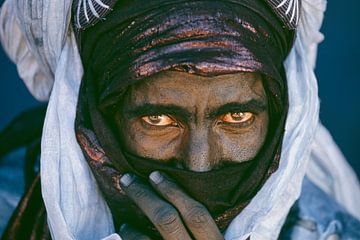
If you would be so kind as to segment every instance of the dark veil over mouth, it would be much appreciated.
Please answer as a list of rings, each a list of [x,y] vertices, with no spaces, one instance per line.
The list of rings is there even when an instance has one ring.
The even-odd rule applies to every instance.
[[[78,41],[84,69],[84,73],[79,98],[76,125],[76,131],[79,143],[112,212],[116,225],[126,222],[135,224],[145,231],[151,232],[153,227],[142,213],[130,201],[115,184],[118,176],[126,172],[131,172],[146,180],[150,172],[157,170],[164,172],[174,179],[188,194],[206,206],[221,230],[225,229],[233,218],[248,204],[269,177],[277,168],[280,157],[281,145],[288,105],[287,101],[286,80],[283,63],[292,46],[295,33],[285,27],[265,1],[256,0],[188,1],[136,0],[132,1],[119,1],[105,20],[88,29],[79,33]],[[113,115],[121,105],[122,96],[130,85],[146,80],[147,77],[165,70],[181,71],[208,77],[240,72],[261,72],[268,99],[270,121],[268,134],[265,143],[256,157],[250,161],[212,171],[199,173],[173,167],[130,154],[123,147],[113,123]],[[106,168],[98,166],[97,152],[105,159]],[[218,181],[225,176],[227,181]]]

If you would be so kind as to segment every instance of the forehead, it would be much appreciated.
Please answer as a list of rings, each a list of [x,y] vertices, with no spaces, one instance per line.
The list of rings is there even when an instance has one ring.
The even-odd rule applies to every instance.
[[[134,103],[144,103],[144,102],[153,104],[170,103],[168,104],[183,103],[196,104],[196,102],[206,99],[208,103],[243,102],[258,98],[260,100],[265,98],[265,92],[262,83],[262,78],[261,74],[255,73],[240,73],[223,75],[212,77],[208,77],[200,76],[183,72],[173,71],[165,71],[148,78],[141,82],[131,87],[130,97],[130,101]]]

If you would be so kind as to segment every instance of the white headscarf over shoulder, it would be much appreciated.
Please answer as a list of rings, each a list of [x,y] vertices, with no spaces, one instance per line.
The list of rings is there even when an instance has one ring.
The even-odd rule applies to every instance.
[[[83,71],[82,65],[74,35],[70,22],[72,0],[6,0],[1,9],[0,16],[0,40],[6,52],[17,67],[19,74],[32,94],[39,100],[49,100],[42,138],[41,173],[42,192],[47,212],[48,222],[53,239],[121,239],[115,232],[110,211],[97,186],[96,182],[75,138],[74,125],[78,93]],[[232,222],[225,234],[225,239],[246,239],[250,234],[252,239],[276,239],[290,209],[300,194],[302,180],[306,173],[312,181],[329,194],[360,220],[360,208],[355,207],[360,200],[360,190],[358,180],[327,131],[319,122],[319,104],[317,82],[314,72],[318,44],[322,41],[323,37],[319,30],[321,26],[326,5],[326,0],[303,0],[300,9],[300,17],[295,44],[285,63],[289,95],[289,111],[287,119],[279,168],[269,179],[244,210]]]

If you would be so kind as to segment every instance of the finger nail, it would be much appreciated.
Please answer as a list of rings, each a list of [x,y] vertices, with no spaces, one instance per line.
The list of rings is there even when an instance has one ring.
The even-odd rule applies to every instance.
[[[127,173],[125,174],[120,178],[120,182],[124,187],[128,187],[135,179],[135,177]]]
[[[149,176],[153,183],[154,182],[156,184],[158,184],[163,181],[164,178],[163,177],[160,173],[161,172],[155,171],[151,173],[150,176]]]

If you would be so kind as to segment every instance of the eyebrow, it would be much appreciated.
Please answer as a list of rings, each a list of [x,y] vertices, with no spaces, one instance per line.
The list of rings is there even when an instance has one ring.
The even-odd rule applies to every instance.
[[[192,113],[185,109],[176,105],[170,104],[155,104],[145,103],[135,107],[124,112],[129,116],[134,117],[154,115],[167,114],[181,117],[185,119],[191,119]],[[208,117],[211,118],[225,114],[229,112],[248,112],[261,113],[267,109],[266,101],[262,100],[253,99],[244,103],[236,102],[231,102],[224,105],[212,111],[208,115]]]

